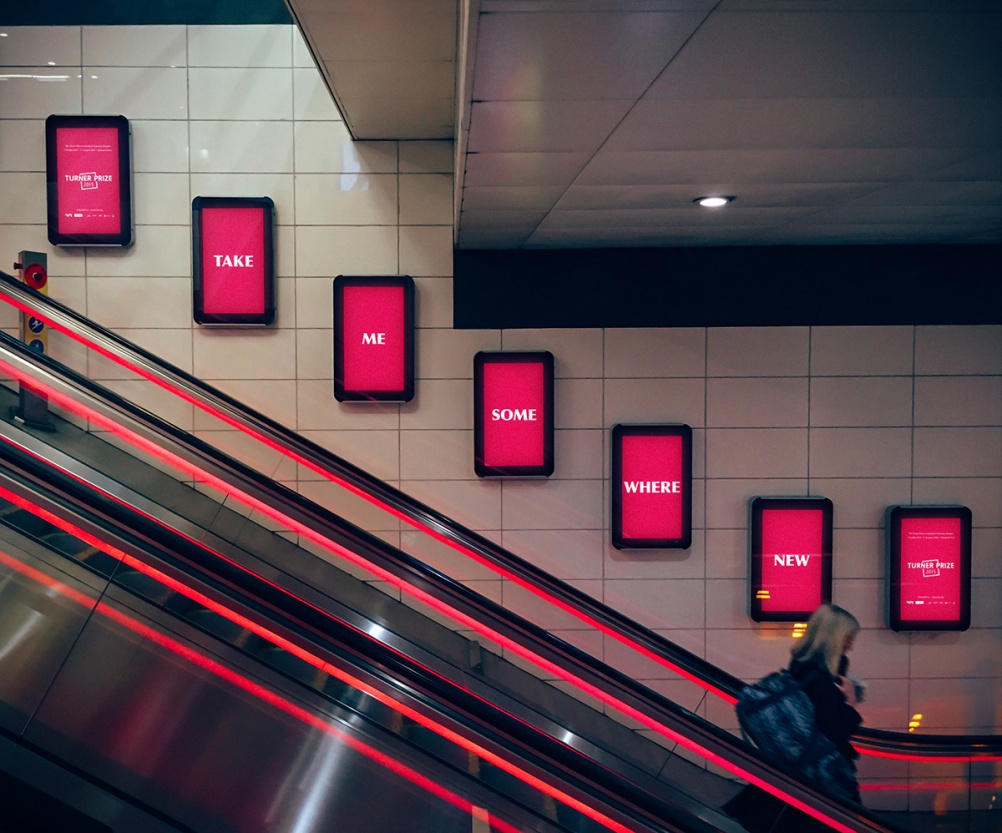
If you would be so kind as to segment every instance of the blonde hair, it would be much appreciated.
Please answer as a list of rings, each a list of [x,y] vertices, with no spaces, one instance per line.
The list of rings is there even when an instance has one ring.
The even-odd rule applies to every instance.
[[[804,635],[791,649],[792,658],[804,662],[815,662],[825,665],[833,675],[838,674],[838,666],[847,639],[857,633],[861,627],[855,617],[847,611],[837,606],[825,604],[818,608],[809,619]]]

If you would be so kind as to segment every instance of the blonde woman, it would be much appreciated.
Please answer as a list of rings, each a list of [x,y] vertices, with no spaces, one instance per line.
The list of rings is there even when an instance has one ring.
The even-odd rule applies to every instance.
[[[854,707],[860,702],[855,685],[847,676],[848,664],[846,654],[852,647],[859,628],[858,620],[842,608],[826,604],[817,609],[809,619],[805,633],[791,648],[790,674],[795,678],[814,707],[817,729],[828,737],[848,763],[845,771],[832,776],[838,780],[838,794],[851,796],[860,803],[859,789],[855,781],[855,759],[859,756],[848,740],[863,720]],[[825,833],[829,828],[753,785],[747,785],[723,806],[724,811],[736,819],[751,833]]]
[[[846,654],[852,648],[860,625],[853,615],[839,607],[825,604],[818,608],[809,619],[804,635],[791,649],[790,673],[798,681],[814,707],[818,729],[831,740],[840,753],[853,765],[859,755],[850,743],[850,737],[862,723],[862,718],[855,706],[859,704],[861,692],[848,676],[848,661]],[[856,801],[860,801],[857,789]]]

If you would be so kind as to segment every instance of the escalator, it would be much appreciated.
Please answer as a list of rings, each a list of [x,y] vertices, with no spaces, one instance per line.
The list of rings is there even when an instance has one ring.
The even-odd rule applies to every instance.
[[[585,740],[557,742],[513,697],[472,671],[458,686],[448,664],[365,633],[373,624],[330,615],[321,594],[277,576],[257,575],[235,561],[226,570],[207,558],[206,541],[171,533],[153,519],[123,508],[124,499],[94,499],[93,482],[56,474],[33,454],[8,448],[0,488],[3,637],[0,683],[3,739],[21,754],[83,774],[94,791],[121,797],[132,813],[128,824],[115,815],[98,819],[110,829],[311,830],[350,819],[350,830],[617,830],[741,830],[718,811],[711,791],[697,785],[698,800],[591,747]],[[776,776],[748,761],[751,770],[766,778]],[[862,819],[866,830],[894,829]]]
[[[199,443],[46,361],[34,359],[15,344],[7,344],[7,371],[57,400],[76,420],[87,419],[102,432],[123,421],[130,427],[113,435],[116,443],[151,449],[157,465],[173,464],[198,487],[162,476],[156,467],[139,463],[94,435],[62,422],[54,436],[7,423],[4,453],[30,477],[79,492],[73,499],[80,507],[98,499],[102,516],[133,530],[151,524],[144,541],[177,534],[197,550],[192,562],[211,560],[213,574],[265,577],[293,600],[323,589],[313,607],[334,612],[357,633],[380,631],[380,643],[425,665],[444,665],[441,676],[478,690],[479,699],[505,707],[486,722],[502,725],[505,713],[532,727],[534,742],[545,743],[557,738],[581,760],[615,774],[616,787],[643,797],[638,803],[680,812],[720,830],[731,824],[716,808],[734,791],[733,776],[756,782],[839,829],[883,829],[881,821],[831,801],[762,763],[745,745],[527,623],[521,622],[403,554]],[[306,444],[299,444],[297,462],[332,472],[357,493],[374,494],[396,517],[418,521],[430,534],[485,561],[497,560],[510,578],[540,587],[566,609],[574,608],[607,634],[626,634],[645,653],[663,660],[710,691],[732,700],[740,682],[544,575],[389,488]],[[867,743],[884,745],[889,754],[998,755],[998,738],[909,739],[912,747],[906,753],[901,736],[873,732]],[[149,379],[161,373],[186,387],[196,383],[51,303],[43,313],[53,325],[102,338],[105,356],[124,349]],[[259,433],[267,429],[270,447],[296,446],[297,438],[218,395],[229,425],[239,422]],[[307,552],[347,557],[352,570],[362,569],[405,596],[407,604],[396,603]],[[246,520],[248,506],[295,533],[303,547],[298,547]],[[545,674],[588,694],[571,697],[520,670],[524,661],[543,667]],[[469,640],[431,622],[451,618],[476,637]],[[40,302],[21,288],[3,286],[18,305]],[[636,722],[654,741],[623,726]],[[233,500],[241,504],[243,515],[224,505]],[[620,711],[619,721],[602,716],[602,711]],[[420,606],[430,615],[418,616],[412,608]],[[598,710],[579,703],[589,698]]]

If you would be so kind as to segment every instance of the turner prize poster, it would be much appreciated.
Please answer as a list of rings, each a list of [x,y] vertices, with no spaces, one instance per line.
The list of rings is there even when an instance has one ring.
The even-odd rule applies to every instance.
[[[888,511],[889,583],[889,615],[891,627],[896,630],[965,630],[970,624],[971,513],[967,507],[893,507]]]

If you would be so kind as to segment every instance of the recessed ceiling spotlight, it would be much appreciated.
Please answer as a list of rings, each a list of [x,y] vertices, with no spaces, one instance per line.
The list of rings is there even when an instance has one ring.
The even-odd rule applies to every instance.
[[[696,199],[692,201],[703,207],[712,208],[722,207],[735,199],[733,196],[705,196]]]

